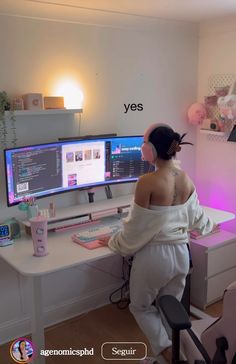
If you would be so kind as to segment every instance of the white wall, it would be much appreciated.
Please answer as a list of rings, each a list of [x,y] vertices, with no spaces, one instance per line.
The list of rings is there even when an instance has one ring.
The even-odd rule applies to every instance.
[[[236,188],[235,190],[236,178],[235,160],[236,152],[236,144],[227,142],[223,140],[213,140],[205,135],[199,133],[197,141],[197,153],[196,176],[201,202],[210,206],[236,212]],[[236,17],[229,17],[202,23],[200,29],[199,52],[199,75],[198,100],[203,101],[208,92],[208,81],[210,76],[221,74],[236,74],[236,45],[235,41],[236,33]],[[236,232],[236,221],[224,224],[224,228],[232,232]]]
[[[198,38],[197,27],[189,24],[163,21],[152,21],[151,26],[117,27],[101,27],[1,15],[0,20],[0,43],[2,51],[0,57],[0,88],[6,90],[10,95],[39,92],[50,96],[55,80],[64,75],[72,76],[80,84],[85,96],[84,109],[81,128],[82,134],[116,132],[120,134],[140,134],[151,123],[157,121],[168,122],[180,132],[188,132],[188,140],[195,142],[195,129],[190,127],[185,121],[186,107],[196,99]],[[47,277],[43,283],[46,295],[45,308],[47,313],[46,324],[59,320],[95,306],[95,300],[98,306],[106,301],[109,293],[119,282],[117,277],[121,266],[118,257],[102,262],[96,267],[83,267]],[[13,336],[18,336],[29,329],[27,314],[27,282],[1,262],[0,269],[0,291],[5,293],[0,300],[0,337],[3,342]],[[70,116],[65,117],[51,117],[17,118],[18,145],[54,140],[60,136],[78,134],[78,125]],[[180,156],[184,168],[194,177],[195,160],[195,147],[186,147]],[[1,219],[10,216],[24,216],[15,208],[6,208],[4,189],[4,177],[2,172],[1,183],[1,202],[0,215]],[[85,200],[83,193],[62,195],[55,198],[56,206],[71,205],[76,200]],[[133,103],[143,103],[143,112],[133,111],[124,114],[124,104]],[[121,194],[132,188],[122,186],[113,190],[114,194]],[[40,200],[41,207],[46,207],[48,203],[48,199]],[[103,191],[100,191],[100,198],[104,197]],[[10,296],[11,300],[4,299]]]

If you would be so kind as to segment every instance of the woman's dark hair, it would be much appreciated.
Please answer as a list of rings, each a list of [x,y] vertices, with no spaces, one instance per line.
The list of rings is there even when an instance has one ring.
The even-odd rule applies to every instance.
[[[22,351],[20,345],[22,343],[26,341],[24,340],[20,340],[19,343],[18,349],[20,353],[20,359],[23,360],[24,359]]]
[[[193,145],[192,143],[182,141],[186,134],[186,133],[181,136],[180,134],[175,132],[171,127],[165,126],[160,126],[158,127],[152,131],[149,137],[149,142],[151,142],[155,148],[157,152],[158,157],[164,160],[169,160],[176,155],[176,152],[181,150],[180,145],[184,144],[188,144]]]

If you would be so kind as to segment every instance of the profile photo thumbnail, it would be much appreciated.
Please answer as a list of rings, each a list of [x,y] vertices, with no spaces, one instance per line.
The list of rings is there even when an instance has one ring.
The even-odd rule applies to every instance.
[[[10,355],[14,362],[19,363],[29,363],[34,359],[35,349],[33,344],[29,339],[25,338],[18,338],[11,344],[10,349]]]

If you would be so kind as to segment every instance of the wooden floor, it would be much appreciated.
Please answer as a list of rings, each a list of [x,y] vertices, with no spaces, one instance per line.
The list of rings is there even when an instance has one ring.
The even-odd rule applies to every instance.
[[[94,356],[90,357],[66,356],[53,356],[46,358],[46,364],[71,364],[75,363],[82,364],[98,364],[103,363],[118,364],[122,361],[106,361],[101,358],[101,346],[105,341],[114,342],[143,342],[147,344],[149,353],[151,355],[150,347],[146,339],[136,323],[128,308],[121,310],[114,305],[108,305],[98,309],[69,320],[62,323],[46,329],[45,337],[46,345],[46,349],[65,349],[69,350],[71,348],[75,350],[85,348],[89,348],[94,347]],[[9,351],[11,342],[0,347],[0,364],[13,364],[13,360],[10,358]],[[213,316],[219,316],[222,309],[222,302],[217,303],[208,307],[205,312]],[[123,364],[134,364],[139,362],[134,360],[124,360]]]

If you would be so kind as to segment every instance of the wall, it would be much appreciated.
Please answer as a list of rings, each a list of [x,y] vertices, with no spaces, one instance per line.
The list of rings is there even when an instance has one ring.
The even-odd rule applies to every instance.
[[[219,141],[213,140],[207,136],[199,133],[197,139],[196,179],[200,197],[203,204],[218,208],[221,208],[236,213],[236,191],[235,187],[236,181],[236,175],[234,161],[236,153],[236,144],[224,141]],[[198,100],[203,102],[205,94],[207,96],[209,76],[220,74],[236,74],[236,46],[235,41],[236,32],[235,17],[228,17],[213,21],[203,22],[200,27],[199,52],[199,73]],[[236,220],[224,224],[224,228],[232,232],[236,232]]]
[[[66,75],[71,76],[79,83],[85,95],[84,112],[82,116],[81,134],[116,132],[120,134],[140,134],[152,122],[158,121],[167,122],[181,132],[188,132],[188,139],[195,142],[195,129],[185,123],[185,114],[188,105],[196,99],[198,33],[196,25],[155,20],[131,27],[91,26],[79,24],[36,19],[17,16],[0,15],[0,48],[5,51],[0,53],[0,87],[12,95],[30,92],[41,92],[45,95],[50,95],[57,78]],[[46,323],[47,325],[103,304],[114,287],[120,284],[120,257],[114,257],[90,266],[86,266],[49,276],[44,279]],[[27,302],[28,282],[20,277],[2,261],[0,267],[0,291],[5,293],[1,295],[0,326],[0,341],[5,341],[14,336],[18,336],[29,330]],[[78,120],[69,117],[40,117],[17,118],[18,145],[50,141],[62,136],[78,135]],[[55,198],[57,207],[73,204],[77,201],[86,202],[85,192],[62,195]],[[3,172],[1,181],[1,202],[0,215],[1,219],[12,215],[24,218],[17,208],[6,208],[4,191],[5,187]],[[194,177],[195,148],[187,147],[189,153],[180,153],[183,167]],[[124,112],[124,103],[143,103],[143,112]],[[132,190],[133,186],[123,186],[113,189],[114,194],[124,194]],[[40,207],[46,207],[49,199],[39,201]],[[96,198],[104,198],[104,193],[101,189]],[[1,167],[3,165],[1,152]]]

